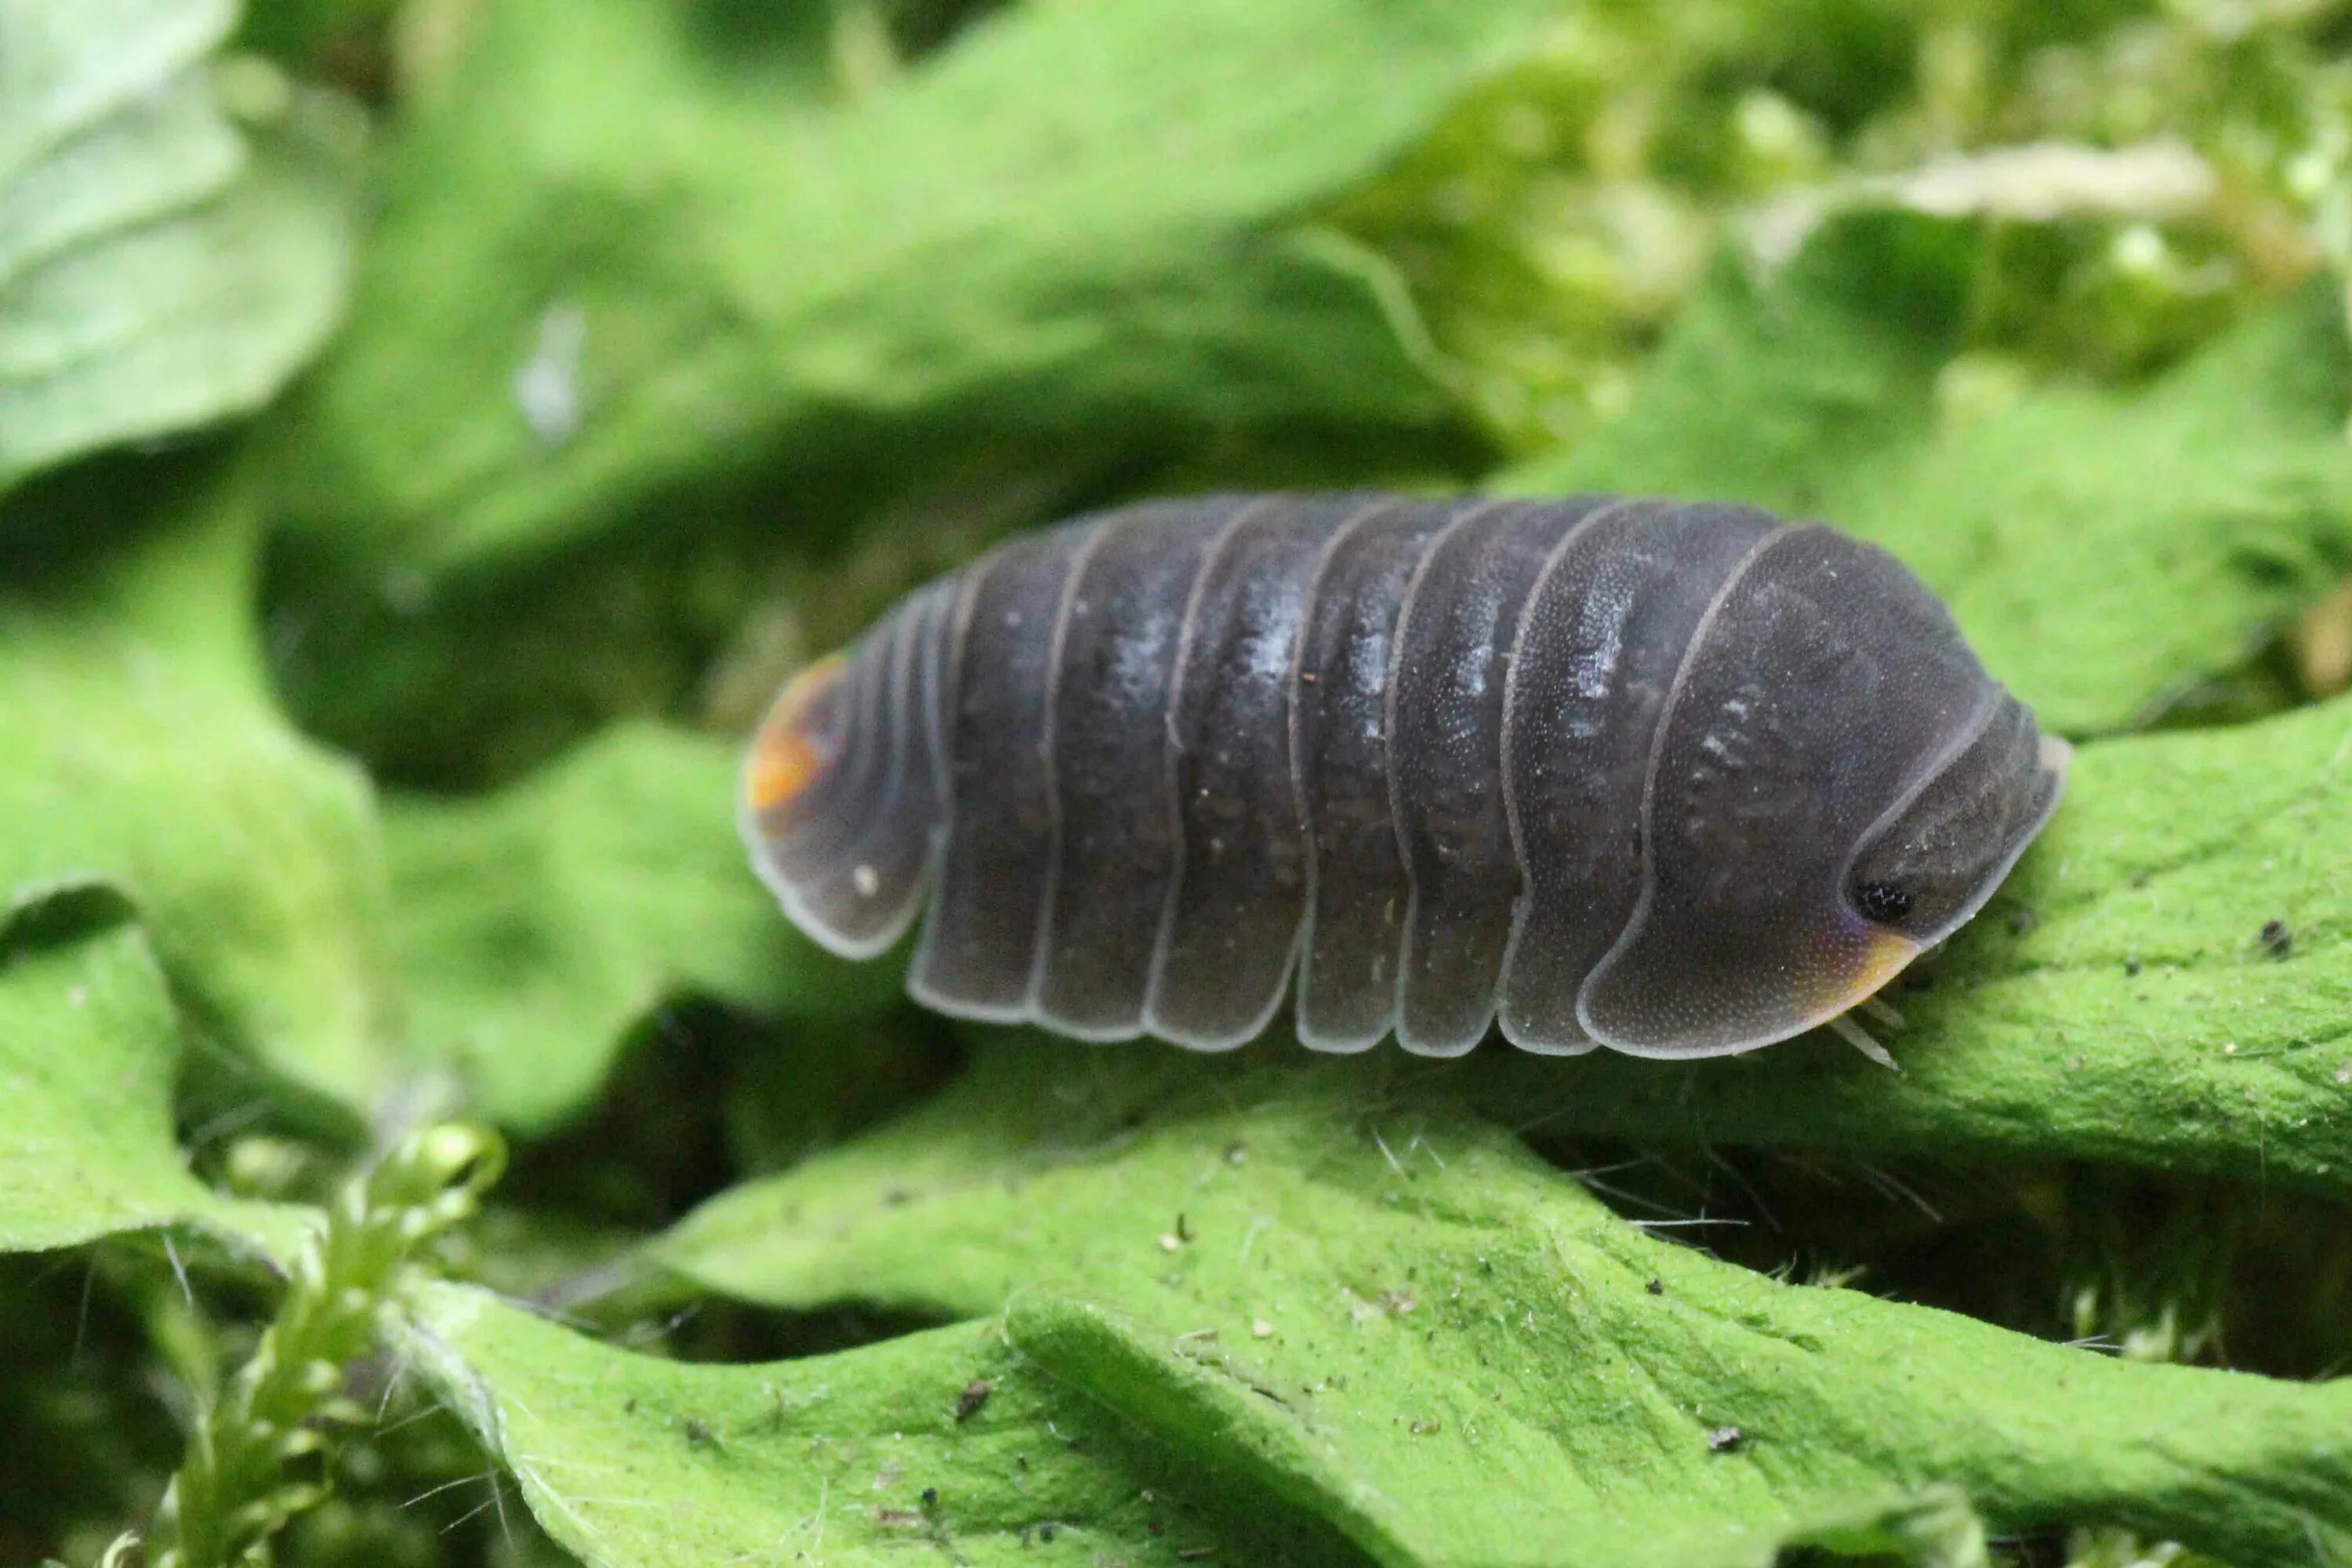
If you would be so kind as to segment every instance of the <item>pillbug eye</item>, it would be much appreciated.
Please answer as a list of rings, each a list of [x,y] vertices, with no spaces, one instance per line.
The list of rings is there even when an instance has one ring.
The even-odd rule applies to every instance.
[[[1890,925],[1900,922],[1914,906],[1911,893],[1899,883],[1887,880],[1872,880],[1861,884],[1854,891],[1854,900],[1861,912],[1874,922]]]

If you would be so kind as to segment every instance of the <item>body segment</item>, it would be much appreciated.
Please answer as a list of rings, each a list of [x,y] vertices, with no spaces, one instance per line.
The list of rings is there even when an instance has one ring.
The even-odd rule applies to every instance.
[[[2056,804],[2065,755],[1984,672],[1935,600],[1891,557],[1820,525],[1791,525],[1749,509],[1589,496],[1554,501],[1425,500],[1363,494],[1207,498],[1126,507],[1024,537],[902,603],[845,655],[805,671],[777,701],[746,770],[745,826],[757,863],[795,921],[835,950],[863,957],[895,940],[929,893],[909,988],[941,1010],[1111,1040],[1147,1033],[1202,1049],[1236,1046],[1264,1029],[1295,982],[1299,1037],[1314,1049],[1360,1050],[1391,1031],[1418,1054],[1458,1055],[1495,1023],[1526,1049],[1710,1056],[1769,1043],[1843,1012],[1976,910]]]

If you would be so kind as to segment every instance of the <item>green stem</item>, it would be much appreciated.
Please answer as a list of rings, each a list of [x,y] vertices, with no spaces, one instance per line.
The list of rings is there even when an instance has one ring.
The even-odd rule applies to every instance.
[[[186,1456],[165,1494],[149,1544],[152,1568],[218,1568],[267,1562],[270,1539],[291,1517],[320,1502],[328,1491],[322,1451],[330,1426],[364,1416],[345,1393],[346,1367],[377,1343],[382,1319],[395,1307],[409,1256],[421,1243],[470,1215],[503,1163],[503,1148],[494,1131],[475,1125],[446,1122],[408,1134],[372,1172],[347,1185],[328,1210],[323,1233],[314,1233],[295,1261],[279,1310],[251,1356],[193,1433]]]

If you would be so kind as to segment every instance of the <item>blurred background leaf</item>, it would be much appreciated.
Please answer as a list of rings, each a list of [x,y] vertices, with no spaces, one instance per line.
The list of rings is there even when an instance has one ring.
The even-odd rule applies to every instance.
[[[2294,613],[2352,569],[2352,368],[2340,289],[2315,286],[2252,315],[2158,380],[2124,391],[2069,385],[2021,390],[1996,409],[1954,409],[1948,378],[1989,263],[1981,224],[1881,210],[1849,215],[1815,232],[1788,265],[1765,275],[1728,258],[1669,332],[1621,417],[1570,451],[1506,471],[1501,487],[1531,495],[1580,489],[1739,496],[1796,514],[1825,516],[1896,552],[1943,595],[1979,653],[2054,729],[2077,735],[2130,729],[2211,690],[2275,642]]]
[[[768,464],[822,473],[866,468],[917,433],[927,463],[1002,438],[1169,441],[1168,422],[1199,432],[1324,421],[1411,427],[1444,417],[1364,268],[1297,236],[1300,210],[1370,173],[1530,34],[1541,5],[1195,5],[1183,9],[1036,7],[976,25],[956,47],[843,112],[790,97],[740,64],[751,13],[604,0],[589,5],[510,4],[484,11],[445,98],[412,123],[364,268],[361,310],[317,388],[291,467],[290,521],[434,575],[624,524],[668,489]]]
[[[742,9],[600,0],[590,5],[511,3],[482,12],[449,79],[394,144],[352,328],[305,399],[281,457],[289,530],[281,597],[289,690],[307,721],[393,773],[439,784],[530,762],[595,716],[688,705],[695,677],[768,595],[884,502],[906,503],[908,532],[974,513],[977,538],[1187,453],[1227,445],[1339,447],[1386,470],[1443,449],[1459,424],[1424,363],[1412,305],[1378,256],[1307,221],[1313,207],[1375,173],[1466,88],[1523,51],[1547,7],[1534,0],[1475,6],[1299,3],[1023,8],[982,21],[895,80],[836,103],[772,74],[818,42]],[[815,632],[835,637],[939,559],[910,540],[877,589]]]
[[[229,0],[135,0],[62,8],[40,0],[13,0],[0,10],[0,492],[37,469],[120,442],[168,436],[258,408],[318,350],[340,315],[352,236],[332,137],[352,128],[320,94],[303,94],[258,61],[232,73],[209,58],[236,20]],[[239,100],[264,127],[266,141],[253,154],[230,121]]]
[[[274,707],[252,627],[253,510],[235,478],[197,463],[175,475],[188,487],[179,503],[150,511],[139,494],[157,480],[154,468],[120,468],[16,497],[0,606],[0,908],[37,900],[60,885],[102,882],[135,903],[196,1032],[215,1044],[362,1112],[393,1084],[396,1009],[384,937],[385,884],[372,787],[355,768],[295,733]]]

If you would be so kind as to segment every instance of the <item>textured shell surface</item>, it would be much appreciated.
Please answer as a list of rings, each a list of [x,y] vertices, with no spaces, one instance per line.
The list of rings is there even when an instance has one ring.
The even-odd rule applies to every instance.
[[[1262,1033],[1294,995],[1297,1039],[1317,1051],[1360,1051],[1392,1033],[1409,1052],[1458,1056],[1492,1028],[1530,1052],[1696,1057],[1750,1050],[1838,1017],[1977,912],[2058,805],[2069,752],[1983,670],[1939,602],[1891,555],[1820,523],[1788,522],[1748,507],[1592,496],[1538,501],[1289,494],[1146,501],[1025,534],[902,601],[848,649],[800,672],[779,695],[750,748],[740,812],[754,864],[794,922],[834,952],[870,958],[896,945],[929,904],[908,977],[912,994],[940,1011],[1108,1041],[1149,1035],[1200,1049],[1227,1049]]]

